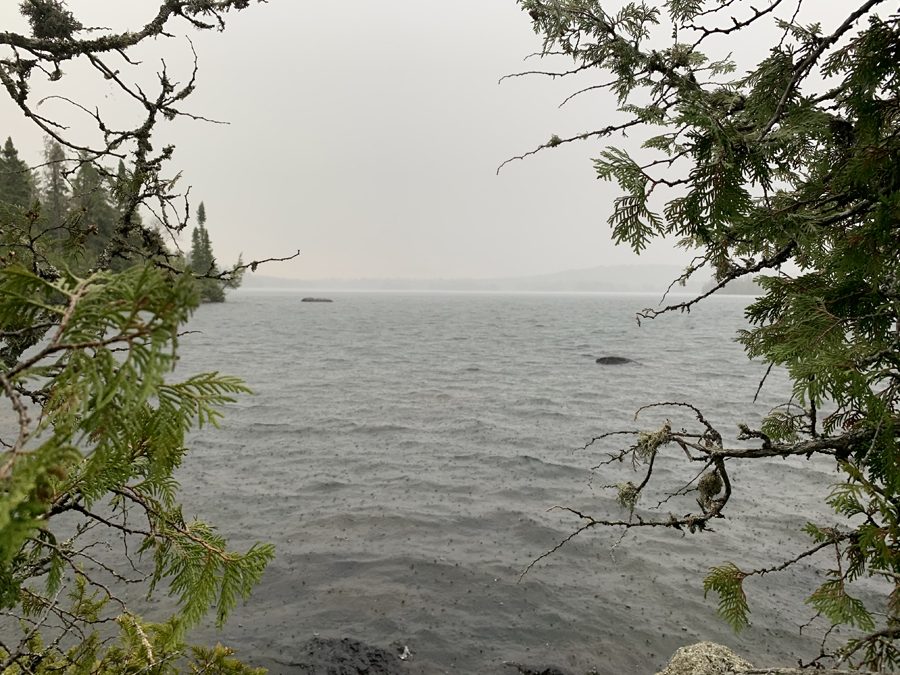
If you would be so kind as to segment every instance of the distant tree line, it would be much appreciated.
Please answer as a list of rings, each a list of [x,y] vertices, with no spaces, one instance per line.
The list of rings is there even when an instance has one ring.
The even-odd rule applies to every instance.
[[[69,245],[55,262],[64,265],[73,272],[82,273],[97,268],[101,257],[115,235],[116,225],[126,208],[127,190],[132,178],[124,162],[120,161],[116,171],[103,171],[86,157],[69,158],[60,144],[49,138],[45,140],[42,165],[32,170],[20,157],[12,139],[8,136],[0,153],[0,211],[19,210],[30,213],[43,221],[45,231],[60,239],[69,239]],[[205,204],[201,203],[197,210],[197,226],[193,229],[191,250],[186,257],[177,253],[169,257],[169,263],[180,269],[189,269],[202,278],[220,275],[207,229]],[[242,275],[238,272],[228,279],[204,278],[194,279],[202,302],[223,302],[226,288],[238,288]],[[137,231],[116,247],[117,254],[103,266],[114,271],[121,271],[135,264],[135,259],[129,253],[129,249],[139,250],[141,243]],[[130,216],[136,225],[141,225],[141,216],[135,213]],[[15,259],[17,253],[12,249],[5,253]]]
[[[731,280],[723,287],[716,292],[721,295],[744,295],[758,297],[764,294],[764,291],[755,278],[744,277]],[[714,289],[719,283],[714,277],[703,286],[702,292],[706,293]]]

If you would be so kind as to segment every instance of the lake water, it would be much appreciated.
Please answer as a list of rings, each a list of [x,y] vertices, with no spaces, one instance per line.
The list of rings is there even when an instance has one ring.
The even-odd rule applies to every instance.
[[[228,406],[222,428],[197,431],[190,439],[191,455],[179,474],[186,513],[219,525],[236,548],[259,540],[275,542],[278,554],[250,602],[236,610],[223,633],[204,628],[198,637],[233,645],[247,661],[276,673],[302,673],[293,663],[300,646],[312,637],[353,637],[382,647],[409,646],[413,673],[514,673],[506,661],[576,672],[655,674],[679,646],[707,639],[730,645],[758,665],[790,665],[817,654],[822,625],[798,630],[815,612],[801,604],[817,580],[809,566],[747,582],[753,625],[737,637],[716,616],[716,598],[703,599],[702,579],[708,567],[730,559],[747,570],[773,564],[801,552],[808,542],[798,529],[808,520],[835,522],[820,497],[837,478],[829,461],[757,460],[730,467],[736,494],[714,532],[682,537],[675,531],[632,531],[610,555],[619,532],[593,529],[541,562],[517,584],[524,567],[579,526],[577,517],[547,508],[564,504],[599,517],[627,517],[601,485],[632,478],[630,463],[612,466],[589,485],[590,467],[625,445],[614,438],[584,451],[574,451],[599,433],[622,429],[655,429],[668,417],[676,429],[693,423],[685,411],[655,409],[632,421],[637,407],[660,401],[690,401],[731,440],[740,421],[754,426],[770,407],[789,398],[786,377],[773,373],[756,404],[752,400],[765,368],[749,362],[731,338],[743,324],[744,297],[712,298],[690,314],[665,316],[638,327],[633,314],[660,298],[638,295],[334,293],[334,303],[302,303],[299,292],[238,291],[225,304],[200,307],[182,340],[179,376],[213,369],[243,377],[256,393]],[[678,447],[665,449],[638,512],[653,516],[653,506],[696,474]],[[661,507],[681,514],[697,508],[690,496]],[[605,367],[594,362],[599,356],[624,356],[638,363]]]

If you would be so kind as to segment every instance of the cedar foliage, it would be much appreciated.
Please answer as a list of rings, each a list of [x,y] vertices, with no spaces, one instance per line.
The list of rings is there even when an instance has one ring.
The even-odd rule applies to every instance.
[[[186,322],[199,300],[190,276],[174,277],[150,266],[132,266],[118,273],[100,271],[83,278],[49,264],[47,256],[59,242],[39,213],[28,212],[13,227],[5,226],[0,253],[6,254],[25,239],[37,239],[32,249],[0,268],[0,336],[4,341],[5,368],[0,373],[0,384],[19,421],[14,437],[4,438],[5,450],[0,459],[0,608],[24,610],[24,617],[65,615],[58,597],[63,588],[63,573],[73,574],[82,586],[96,583],[83,564],[99,564],[89,545],[78,541],[91,526],[104,525],[123,538],[137,539],[139,553],[153,561],[150,590],[163,581],[179,600],[180,610],[166,629],[182,642],[184,630],[196,624],[212,605],[220,625],[240,598],[247,598],[274,552],[270,544],[256,544],[243,553],[228,550],[226,540],[201,521],[185,519],[177,500],[177,484],[171,475],[185,457],[184,436],[194,425],[217,424],[222,406],[248,390],[236,377],[202,373],[177,383],[167,379],[177,360],[178,328]],[[111,652],[100,655],[100,644],[86,639],[76,652],[60,653],[58,645],[28,648],[27,654],[40,654],[45,673],[60,668],[67,672],[114,658]],[[85,589],[70,591],[73,609],[67,610],[99,635],[100,610],[116,598],[97,587],[92,593]],[[122,627],[156,634],[163,629],[142,623],[126,610],[116,620]],[[0,672],[22,662],[23,654],[0,653]],[[63,539],[52,525],[54,517],[70,514]],[[38,348],[25,359],[23,346]],[[43,335],[41,342],[25,338]],[[183,648],[169,649],[170,657]]]
[[[880,670],[900,666],[900,511],[900,74],[900,18],[881,0],[852,3],[833,27],[797,23],[796,4],[669,0],[660,3],[628,2],[614,10],[599,0],[518,0],[544,41],[543,56],[567,59],[572,67],[559,75],[596,73],[601,82],[578,93],[607,89],[619,105],[601,129],[563,138],[555,134],[539,150],[622,132],[644,140],[639,151],[606,145],[593,161],[598,178],[616,183],[621,191],[609,220],[613,238],[639,252],[657,237],[672,237],[699,256],[683,278],[707,267],[715,273],[716,290],[736,278],[757,276],[763,292],[745,311],[750,326],[737,336],[749,357],[787,370],[793,384],[793,402],[771,412],[758,431],[741,424],[739,439],[757,442],[756,449],[729,448],[696,407],[675,404],[696,413],[700,433],[671,432],[666,439],[714,469],[724,481],[724,495],[699,504],[700,512],[657,522],[611,521],[589,518],[586,526],[611,525],[628,529],[646,524],[699,532],[723,511],[733,489],[727,475],[728,463],[754,457],[823,454],[832,458],[843,479],[825,499],[843,519],[840,529],[810,523],[811,549],[773,569],[745,571],[730,563],[711,568],[703,588],[718,595],[720,615],[738,630],[748,624],[750,608],[744,594],[747,577],[784,568],[820,550],[833,553],[832,570],[807,601],[830,625],[848,624],[865,632],[822,657]],[[739,64],[733,58],[710,59],[704,51],[727,51],[733,34],[748,39],[773,25],[779,38],[758,64]],[[881,605],[868,606],[853,595],[853,582],[864,575],[880,580],[884,593]],[[670,311],[690,311],[696,300],[640,313],[640,320]],[[635,457],[639,443],[618,455]],[[641,487],[651,479],[652,462]]]
[[[12,102],[47,135],[41,191],[8,140],[0,160],[0,392],[7,422],[0,429],[0,609],[5,621],[0,639],[0,675],[152,673],[167,675],[182,671],[223,675],[262,675],[239,662],[227,647],[188,648],[185,633],[212,609],[220,626],[240,599],[247,598],[275,553],[271,544],[259,544],[235,552],[211,524],[183,516],[173,473],[186,456],[186,433],[195,426],[218,423],[224,406],[249,390],[235,377],[208,372],[180,380],[172,374],[178,359],[179,331],[200,302],[193,273],[185,273],[182,256],[169,250],[162,234],[178,236],[187,219],[178,216],[176,182],[163,171],[175,148],[155,149],[151,139],[158,123],[182,115],[178,108],[194,86],[179,87],[164,70],[155,76],[156,92],[128,85],[126,73],[106,67],[109,55],[123,56],[128,68],[141,65],[127,55],[132,46],[167,34],[179,20],[198,30],[223,28],[225,13],[247,8],[248,0],[166,0],[141,31],[118,33],[105,29],[85,29],[61,0],[23,0],[19,8],[30,24],[31,35],[0,32],[0,79]],[[37,79],[50,86],[67,75],[60,65],[84,56],[105,81],[140,100],[145,117],[134,125],[106,126],[96,108],[100,142],[91,148],[68,140],[65,126],[34,112],[31,96]],[[177,600],[177,613],[162,623],[144,622],[122,599],[121,584],[142,582],[149,593],[167,592]],[[140,212],[151,207],[160,227],[147,227]],[[223,283],[238,271],[221,273]],[[117,172],[106,166],[118,160]]]

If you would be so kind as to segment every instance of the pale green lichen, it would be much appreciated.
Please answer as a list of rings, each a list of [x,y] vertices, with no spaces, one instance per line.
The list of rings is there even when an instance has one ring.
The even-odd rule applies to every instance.
[[[712,470],[703,475],[698,484],[698,488],[702,499],[706,504],[721,491],[723,487],[723,482],[717,470]]]
[[[638,434],[638,441],[634,451],[636,456],[640,459],[646,461],[650,459],[657,451],[660,446],[669,443],[672,439],[670,421],[667,419],[661,428],[655,431],[649,432],[642,432]]]
[[[640,489],[631,481],[626,482],[616,484],[618,491],[616,498],[617,503],[624,508],[628,508],[632,513],[640,496]]]

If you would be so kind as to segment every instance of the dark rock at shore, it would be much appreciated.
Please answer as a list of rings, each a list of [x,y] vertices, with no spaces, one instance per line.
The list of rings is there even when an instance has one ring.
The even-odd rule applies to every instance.
[[[632,360],[627,358],[614,356],[608,357],[601,357],[596,359],[596,364],[609,365],[620,365],[632,363],[637,363]]]
[[[302,298],[301,302],[316,302],[329,303],[333,302],[333,300],[326,298],[304,297],[306,298]]]
[[[349,638],[337,639],[325,639],[316,637],[299,649],[296,659],[288,665],[307,675],[411,675],[407,665],[396,653]]]
[[[572,674],[552,666],[544,668],[537,668],[515,663],[508,663],[507,666],[515,667],[520,675],[570,675]]]

